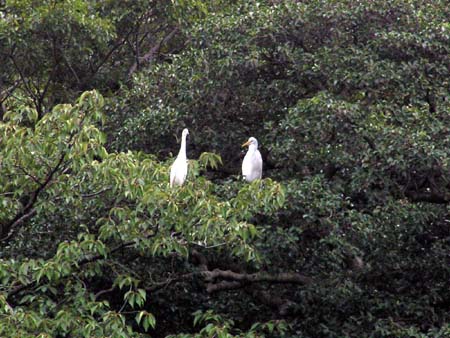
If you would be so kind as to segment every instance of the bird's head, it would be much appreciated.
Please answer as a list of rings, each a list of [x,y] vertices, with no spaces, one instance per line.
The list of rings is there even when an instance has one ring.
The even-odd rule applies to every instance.
[[[247,142],[246,141],[243,145],[242,143],[242,147],[253,145],[254,146],[257,148],[258,146],[258,142],[256,138],[252,137],[250,137]]]
[[[189,135],[189,132],[187,128],[184,128],[182,132],[182,137],[187,137],[185,136]]]

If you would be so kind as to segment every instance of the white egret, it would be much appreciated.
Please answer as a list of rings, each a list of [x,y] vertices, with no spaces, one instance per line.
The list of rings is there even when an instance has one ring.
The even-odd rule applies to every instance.
[[[242,145],[242,147],[249,146],[248,150],[243,160],[242,167],[242,175],[246,181],[251,182],[262,177],[262,166],[263,164],[261,155],[258,149],[258,142],[255,137],[250,137],[247,142]]]
[[[187,176],[188,168],[188,164],[186,152],[186,139],[189,132],[186,127],[182,132],[182,137],[180,149],[176,159],[171,167],[170,174],[170,187],[177,185],[181,186],[185,181]]]

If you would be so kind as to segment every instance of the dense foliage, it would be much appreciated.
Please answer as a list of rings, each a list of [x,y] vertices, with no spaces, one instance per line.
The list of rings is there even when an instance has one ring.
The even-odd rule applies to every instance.
[[[0,9],[0,336],[5,337],[389,337],[450,337],[450,8],[446,0],[334,1],[211,1],[189,0],[90,1],[80,0],[51,1],[7,0]],[[263,179],[247,184],[239,175],[243,154],[239,146],[250,136],[257,137],[264,160]],[[191,130],[188,145],[189,173],[186,185],[170,189],[167,176],[184,126]]]

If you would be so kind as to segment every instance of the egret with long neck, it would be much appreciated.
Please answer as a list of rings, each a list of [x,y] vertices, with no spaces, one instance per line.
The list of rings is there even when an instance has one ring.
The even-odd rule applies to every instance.
[[[176,159],[171,167],[170,174],[170,186],[172,187],[177,185],[180,186],[185,182],[187,176],[188,168],[188,164],[186,152],[186,139],[189,132],[187,128],[182,130],[182,135],[180,149]]]
[[[247,142],[242,145],[243,147],[247,146],[249,147],[242,164],[242,175],[246,181],[251,182],[257,179],[261,179],[262,175],[262,166],[263,164],[261,155],[258,149],[258,142],[256,138],[250,137]]]

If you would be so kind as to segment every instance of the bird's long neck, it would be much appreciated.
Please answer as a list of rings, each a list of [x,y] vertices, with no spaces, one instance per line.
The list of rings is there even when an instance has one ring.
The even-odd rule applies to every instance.
[[[253,153],[259,148],[254,144],[250,144],[248,150],[249,153]]]
[[[185,158],[187,157],[186,154],[186,135],[183,135],[182,138],[181,144],[178,156],[180,157],[180,156]]]

